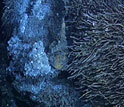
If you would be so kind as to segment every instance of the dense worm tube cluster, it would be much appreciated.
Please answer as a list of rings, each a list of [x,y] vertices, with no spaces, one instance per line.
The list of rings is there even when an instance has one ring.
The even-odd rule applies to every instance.
[[[72,0],[69,2],[67,2],[66,8],[67,12],[66,19],[67,30],[67,34],[72,40],[72,41],[69,45],[70,52],[69,56],[70,60],[69,64],[67,65],[67,69],[71,74],[70,79],[75,79],[77,87],[81,90],[81,94],[82,94],[80,98],[84,99],[86,102],[90,102],[96,106],[97,104],[103,106],[109,105],[121,107],[124,106],[124,2],[121,0]]]

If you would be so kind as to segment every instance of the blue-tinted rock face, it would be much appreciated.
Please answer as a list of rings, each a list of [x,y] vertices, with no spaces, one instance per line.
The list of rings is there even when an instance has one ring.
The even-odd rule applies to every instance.
[[[68,51],[64,48],[67,44],[64,30],[65,26],[63,20],[64,15],[63,14],[61,10],[63,9],[62,6],[62,1],[60,0],[60,6],[59,3],[53,0],[35,0],[37,1],[29,0],[12,0],[11,2],[7,1],[6,2],[7,7],[8,5],[7,13],[6,11],[5,16],[8,13],[13,15],[15,17],[10,17],[11,19],[6,18],[10,24],[11,25],[15,24],[13,31],[12,37],[11,38],[8,42],[8,47],[9,55],[13,58],[10,62],[10,67],[9,65],[8,69],[15,78],[13,85],[16,89],[18,91],[22,93],[27,92],[31,93],[30,97],[32,100],[44,103],[46,107],[50,107],[53,106],[57,107],[61,105],[62,107],[64,106],[73,107],[76,99],[75,92],[74,92],[67,86],[65,86],[60,84],[56,84],[51,80],[59,74],[59,72],[51,67],[50,64],[51,63],[56,66],[55,64],[58,64],[61,62],[65,63],[64,59],[60,58],[57,59],[57,63],[53,63],[54,61],[49,62],[49,58],[54,58],[52,59],[56,60],[56,55],[52,55],[57,51],[59,54],[58,56],[61,57],[61,53],[67,61],[66,56],[66,52]],[[46,48],[48,48],[48,53],[46,53]],[[52,45],[55,41],[57,43],[53,45]],[[11,8],[14,11],[10,11]],[[58,59],[61,60],[63,60],[59,62]],[[62,68],[58,65],[56,65],[60,68]],[[61,6],[61,8],[58,7]],[[73,92],[74,94],[71,93]]]

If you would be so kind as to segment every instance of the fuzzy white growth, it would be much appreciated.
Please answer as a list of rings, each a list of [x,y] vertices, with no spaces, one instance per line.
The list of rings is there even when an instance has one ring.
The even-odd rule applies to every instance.
[[[11,58],[13,58],[13,62],[10,63],[14,65],[12,66],[11,64],[10,69],[10,71],[16,70],[16,72],[19,68],[20,71],[21,69],[21,72],[25,71],[24,74],[26,76],[34,76],[32,77],[41,76],[50,75],[54,73],[51,69],[50,64],[49,66],[48,58],[45,52],[44,53],[44,49],[43,42],[42,41],[34,42],[36,43],[32,44],[23,43],[22,40],[19,39],[18,36],[13,36],[15,37],[12,37],[8,43],[9,45],[8,50],[10,51],[10,55],[14,56]],[[15,68],[17,68],[16,64],[18,64],[18,69],[17,69]]]
[[[34,6],[32,11],[34,16],[36,16],[39,20],[43,20],[44,19],[46,15],[50,13],[50,5],[46,3],[41,3],[45,0],[37,0],[37,1]]]
[[[20,21],[20,29],[21,33],[24,33],[25,31],[28,19],[28,15],[26,14],[25,13]]]
[[[33,51],[29,52],[29,56],[27,57],[31,60],[27,61],[29,62],[25,64],[26,76],[29,76],[27,75],[32,76],[36,76],[40,75],[41,76],[48,75],[54,73],[51,69],[50,64],[49,66],[48,58],[45,52],[44,53],[44,49],[43,42],[41,41],[34,43],[32,49],[32,50]]]

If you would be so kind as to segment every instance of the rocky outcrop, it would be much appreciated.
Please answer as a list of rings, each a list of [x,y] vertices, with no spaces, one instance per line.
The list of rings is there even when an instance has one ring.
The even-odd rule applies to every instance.
[[[11,75],[15,77],[15,80],[13,81],[13,85],[16,90],[21,93],[30,93],[30,98],[34,101],[38,102],[42,102],[45,107],[53,107],[51,106],[60,107],[73,107],[75,103],[76,99],[76,92],[68,86],[60,83],[58,84],[53,81],[52,82],[53,78],[58,78],[59,73],[61,73],[56,70],[63,70],[63,68],[67,62],[67,47],[66,49],[67,43],[65,33],[65,26],[63,8],[64,10],[64,2],[60,0],[35,0],[37,1],[29,0],[13,0],[9,1],[5,2],[7,8],[6,8],[4,16],[7,23],[9,23],[10,27],[13,27],[12,37],[11,38],[8,42],[8,48],[9,54],[12,58],[10,62],[10,65],[8,69],[11,74]]]

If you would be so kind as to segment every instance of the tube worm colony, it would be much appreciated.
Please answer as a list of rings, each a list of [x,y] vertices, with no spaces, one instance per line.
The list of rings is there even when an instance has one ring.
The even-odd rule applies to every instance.
[[[96,107],[96,105],[107,106],[116,106],[123,107],[124,105],[124,2],[121,0],[110,0],[112,1],[106,0],[71,0],[67,5],[67,13],[66,20],[67,30],[68,34],[72,41],[72,43],[68,45],[70,50],[69,58],[71,59],[69,65],[68,63],[67,69],[71,74],[70,79],[74,79],[76,80],[76,84],[81,91],[82,94],[80,98],[84,99],[87,102],[91,102]]]

